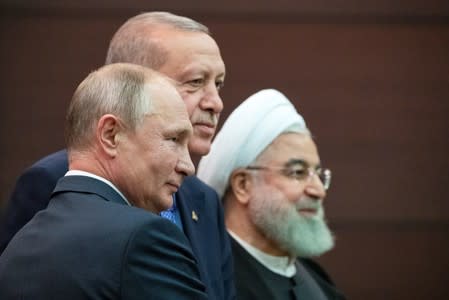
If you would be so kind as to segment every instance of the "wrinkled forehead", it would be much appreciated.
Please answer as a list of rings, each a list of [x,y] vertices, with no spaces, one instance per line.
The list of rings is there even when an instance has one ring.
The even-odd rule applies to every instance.
[[[316,145],[311,136],[305,133],[285,133],[280,135],[257,157],[256,161],[259,163],[276,165],[281,166],[289,166],[298,163],[296,164],[318,165],[320,161]]]
[[[168,30],[165,33],[161,31],[158,37],[159,44],[166,53],[165,61],[161,68],[162,69],[176,69],[183,69],[194,63],[198,63],[211,68],[215,71],[221,73],[225,73],[225,66],[218,45],[212,37],[202,32],[194,32],[174,30]]]
[[[172,84],[165,86],[153,87],[152,96],[152,108],[145,118],[156,128],[167,134],[181,134],[190,135],[192,131],[192,127],[185,104],[181,97],[174,87]]]
[[[152,38],[156,40],[160,45],[168,51],[173,51],[170,49],[177,49],[181,48],[187,51],[193,52],[198,49],[204,51],[208,52],[208,51],[220,53],[220,50],[216,42],[213,37],[206,33],[198,31],[188,31],[170,27],[161,27],[152,33]]]
[[[176,112],[182,111],[186,111],[185,105],[178,91],[176,82],[165,76],[162,76],[156,79],[153,79],[145,84],[145,92],[149,98],[151,110],[151,113],[154,114],[167,113],[171,111]]]

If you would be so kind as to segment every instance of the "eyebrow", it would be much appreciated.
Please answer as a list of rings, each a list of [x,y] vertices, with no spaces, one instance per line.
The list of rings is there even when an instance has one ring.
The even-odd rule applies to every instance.
[[[285,163],[285,167],[290,167],[294,166],[299,165],[306,167],[308,167],[311,165],[308,162],[302,159],[298,159],[292,158]],[[316,168],[321,168],[321,164],[319,164],[314,167]]]
[[[217,76],[209,76],[212,74],[210,73],[215,73],[215,71],[213,67],[212,68],[208,66],[198,65],[200,66],[196,66],[188,68],[187,70],[182,73],[182,76],[192,76],[193,74],[197,74],[206,75],[210,77],[216,78],[220,78],[222,79],[225,77],[226,73],[225,69],[224,71],[217,74],[215,75]]]
[[[174,134],[178,136],[186,135],[190,135],[192,134],[192,130],[190,126],[184,126],[184,124],[170,124],[163,129],[164,135],[170,135]]]
[[[296,165],[304,165],[308,166],[309,165],[305,160],[299,159],[291,159],[289,160],[285,163],[286,168],[287,167],[288,167]]]

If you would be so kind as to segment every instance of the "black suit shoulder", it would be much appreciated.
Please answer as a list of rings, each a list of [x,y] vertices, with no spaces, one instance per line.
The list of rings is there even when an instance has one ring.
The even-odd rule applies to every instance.
[[[49,155],[38,161],[24,171],[17,181],[9,199],[2,222],[0,222],[0,255],[16,232],[22,228],[37,212],[47,207],[52,192],[55,187],[57,182],[68,170],[68,162],[66,150],[62,150]]]
[[[53,169],[62,168],[68,169],[68,161],[67,150],[63,149],[48,155],[42,158],[36,162],[30,167],[28,168],[31,169],[37,167]]]
[[[205,299],[204,287],[200,281],[196,263],[185,236],[175,225],[155,214],[127,205],[123,202],[115,202],[104,200],[110,189],[106,184],[99,184],[92,191],[81,192],[67,191],[67,187],[55,193],[47,208],[38,213],[14,238],[0,259],[0,295],[9,296],[19,291],[26,295],[33,295],[34,299],[50,299],[56,295],[65,295],[64,299],[96,298],[100,295],[108,299],[145,299],[154,297],[161,299]],[[22,285],[24,281],[33,283],[33,287]],[[65,178],[65,181],[75,182],[76,178]]]

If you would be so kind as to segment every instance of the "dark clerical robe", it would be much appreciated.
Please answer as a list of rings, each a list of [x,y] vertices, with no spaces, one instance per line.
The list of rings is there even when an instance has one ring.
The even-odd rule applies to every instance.
[[[296,262],[297,273],[290,278],[274,273],[259,262],[251,255],[237,242],[231,236],[234,259],[235,279],[238,300],[293,300],[297,299],[310,300],[326,300],[330,299],[341,300],[345,299],[343,295],[337,291],[330,278],[318,264],[308,259],[299,258]]]

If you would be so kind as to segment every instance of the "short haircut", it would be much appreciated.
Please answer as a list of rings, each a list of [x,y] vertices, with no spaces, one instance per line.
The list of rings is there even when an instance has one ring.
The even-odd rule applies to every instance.
[[[149,84],[163,80],[171,81],[156,71],[140,66],[129,64],[112,64],[103,67],[89,74],[81,83],[76,90],[70,103],[66,118],[66,142],[68,150],[75,149],[80,150],[90,145],[93,138],[98,120],[105,114],[112,114],[119,118],[129,129],[134,130],[144,118],[144,116],[151,113],[151,90]]]
[[[189,18],[166,12],[146,12],[133,17],[127,20],[118,30],[114,35],[110,43],[105,63],[107,64],[123,62],[136,64],[148,67],[157,70],[167,61],[167,51],[162,45],[152,38],[152,33],[158,28],[165,26],[179,31],[198,32],[210,35],[209,29],[204,25]]]

